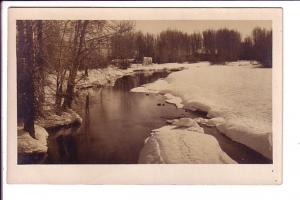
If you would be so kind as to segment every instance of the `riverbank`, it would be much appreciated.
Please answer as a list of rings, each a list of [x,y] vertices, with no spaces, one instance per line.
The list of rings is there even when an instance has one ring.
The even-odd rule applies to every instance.
[[[28,132],[24,131],[23,126],[18,126],[17,132],[18,154],[18,163],[22,164],[27,163],[32,163],[30,162],[38,163],[43,162],[47,155],[48,147],[48,142],[47,142],[49,134],[47,130],[54,129],[75,124],[82,124],[82,119],[76,112],[71,109],[69,109],[58,115],[53,112],[47,113],[47,115],[42,118],[37,119],[34,126],[35,130],[35,137],[37,138],[32,138]]]
[[[226,65],[210,65],[204,62],[182,71],[172,73],[167,78],[130,90],[134,92],[158,93],[165,94],[169,98],[167,102],[180,106],[184,105],[184,108],[194,111],[208,112],[207,117],[212,119],[198,119],[199,123],[208,124],[215,127],[222,133],[234,141],[245,145],[266,157],[272,160],[272,69],[259,68],[257,63],[253,63],[246,61],[230,63]]]
[[[152,72],[152,73],[160,71],[179,71],[185,69],[190,65],[194,65],[193,64],[173,63],[167,63],[163,64],[154,64],[148,65],[136,64],[132,64],[129,68],[125,69],[120,69],[116,67],[112,66],[106,67],[108,68],[98,69],[92,69],[88,71],[89,76],[84,78],[80,78],[84,76],[84,71],[79,72],[77,76],[77,80],[79,80],[76,86],[76,89],[81,89],[93,87],[114,86],[116,80],[124,76],[128,75],[132,75],[136,73],[142,73],[140,72],[148,73]]]
[[[68,109],[68,110],[61,112],[61,114],[59,115],[54,112],[54,111],[47,113],[47,115],[42,118],[39,118],[36,122],[38,125],[46,129],[52,129],[61,127],[66,126],[77,123],[80,124],[82,123],[82,119],[80,115],[73,110],[72,109]]]

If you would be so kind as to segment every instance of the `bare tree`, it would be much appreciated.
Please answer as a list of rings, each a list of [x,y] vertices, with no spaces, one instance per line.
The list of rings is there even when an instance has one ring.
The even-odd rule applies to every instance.
[[[63,109],[72,107],[71,106],[72,101],[74,97],[75,80],[76,78],[77,72],[82,62],[82,51],[84,43],[87,26],[89,22],[90,21],[85,20],[83,21],[79,20],[75,22],[75,32],[72,49],[72,58],[73,62],[71,67],[69,71],[69,75],[68,79],[66,92],[63,105]]]

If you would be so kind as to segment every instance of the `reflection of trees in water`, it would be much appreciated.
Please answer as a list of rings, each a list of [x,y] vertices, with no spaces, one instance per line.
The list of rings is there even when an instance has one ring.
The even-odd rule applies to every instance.
[[[90,103],[89,98],[89,94],[86,95],[85,108],[85,116],[84,121],[85,119],[84,124],[84,133],[86,137],[89,131],[90,122],[89,109],[89,105]]]
[[[137,73],[133,75],[128,75],[116,80],[114,88],[119,89],[126,91],[127,91],[135,87],[137,87],[144,84],[158,80],[159,78],[163,78],[167,76],[169,73],[169,72],[165,70],[166,71],[153,72],[149,72]]]
[[[136,79],[132,76],[130,75],[128,75],[123,77],[119,79],[118,78],[115,84],[115,87],[114,88],[123,90],[127,91],[134,87],[136,86],[134,85],[137,85]]]
[[[86,95],[85,109],[85,112],[88,116],[89,110],[89,94]]]
[[[75,140],[74,135],[78,130],[80,126],[73,126],[69,128],[62,128],[49,138],[48,143],[48,155],[47,162],[50,163],[77,163],[77,145]]]

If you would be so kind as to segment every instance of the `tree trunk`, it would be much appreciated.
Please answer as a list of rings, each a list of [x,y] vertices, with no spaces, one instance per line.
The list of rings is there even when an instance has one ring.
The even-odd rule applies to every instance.
[[[43,110],[44,96],[44,83],[45,79],[44,72],[43,50],[44,46],[43,45],[43,25],[41,20],[40,20],[36,22],[37,30],[37,40],[36,59],[35,58],[36,62],[34,73],[33,72],[35,83],[35,96],[38,98],[35,98],[35,103],[37,115],[42,116],[43,114]]]
[[[24,84],[24,89],[25,89],[23,98],[24,118],[24,130],[29,132],[30,135],[34,138],[35,138],[34,122],[35,111],[34,106],[35,97],[34,99],[34,89],[33,74],[34,68],[33,53],[33,37],[32,22],[30,21],[26,21],[25,23],[26,37],[25,50],[25,59],[26,61],[24,73],[24,80],[22,84]]]
[[[23,121],[24,113],[23,99],[24,93],[24,86],[23,81],[24,79],[25,57],[24,53],[25,53],[24,47],[25,49],[25,29],[23,21],[19,20],[17,20],[17,106],[18,120],[22,119]]]
[[[59,51],[58,70],[56,80],[56,88],[55,101],[55,105],[56,111],[59,115],[61,111],[62,110],[61,105],[63,98],[63,86],[65,78],[66,69],[62,66],[62,52],[63,48],[64,38],[69,21],[65,21],[64,26],[63,33],[60,40]]]
[[[88,69],[86,64],[85,67],[85,76],[88,77]]]

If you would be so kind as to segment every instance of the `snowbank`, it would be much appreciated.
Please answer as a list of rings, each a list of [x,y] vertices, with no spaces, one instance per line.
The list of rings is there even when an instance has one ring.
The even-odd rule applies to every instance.
[[[17,138],[18,146],[18,153],[27,153],[25,154],[34,153],[46,153],[48,148],[47,145],[47,141],[48,135],[47,131],[43,128],[37,125],[35,125],[35,133],[36,139],[32,138],[29,134],[29,133],[24,131],[22,127],[22,129],[18,129],[18,134]]]
[[[39,119],[35,122],[39,125],[45,128],[52,128],[69,125],[75,123],[82,123],[82,119],[76,112],[71,109],[69,109],[65,112],[62,112],[61,115],[56,115],[55,113],[51,113],[47,116],[44,118]]]
[[[232,139],[245,145],[257,151],[266,157],[272,159],[272,69],[258,68],[256,63],[252,64],[248,61],[244,61],[240,64],[236,62],[232,64],[224,65],[210,65],[207,63],[200,63],[182,71],[171,73],[166,79],[157,81],[151,84],[147,84],[143,86],[145,91],[159,92],[164,94],[169,93],[182,99],[182,103],[186,109],[197,110],[208,112],[208,118],[218,118],[219,123],[216,126],[220,131]],[[142,91],[141,87],[139,90]]]
[[[216,139],[212,136],[205,134],[203,130],[194,120],[187,118],[183,118],[176,120],[170,120],[171,125],[165,126],[155,130],[153,130],[150,137],[146,139],[145,144],[143,148],[140,153],[139,159],[139,163],[144,164],[214,164],[232,164],[237,163],[229,157],[226,153],[222,151]]]

